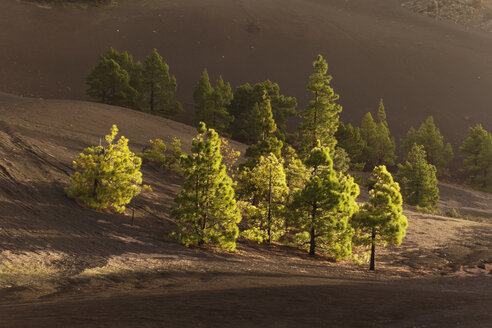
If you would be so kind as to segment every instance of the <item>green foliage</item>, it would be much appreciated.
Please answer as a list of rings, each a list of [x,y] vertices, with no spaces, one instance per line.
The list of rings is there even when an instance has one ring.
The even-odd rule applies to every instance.
[[[344,149],[348,155],[350,159],[350,168],[354,170],[362,170],[365,165],[365,160],[363,157],[364,152],[367,145],[361,135],[360,128],[352,126],[352,124],[348,124],[346,127],[342,122],[340,122],[336,135],[335,135],[338,143],[338,147]]]
[[[473,180],[475,187],[487,191],[492,191],[492,135],[484,129],[480,124],[469,130],[469,134],[460,147],[460,151],[466,155],[464,163],[468,172]]]
[[[248,229],[243,232],[243,236],[249,239],[254,240],[260,243],[265,241],[270,243],[279,239],[285,231],[285,218],[284,208],[289,192],[286,182],[286,177],[282,163],[272,152],[268,157],[261,156],[257,165],[251,171],[248,167],[240,173],[237,186],[237,194],[239,198],[245,202],[244,211],[247,220]]]
[[[105,137],[108,146],[98,146],[86,148],[73,163],[74,167],[79,170],[70,178],[70,185],[66,190],[68,195],[79,200],[89,207],[99,210],[109,208],[121,213],[125,210],[125,206],[130,202],[132,198],[141,192],[142,176],[140,171],[141,159],[129,150],[128,145],[128,139],[124,137],[120,138],[117,143],[113,143],[118,132],[116,125],[111,128],[111,134]]]
[[[363,205],[360,212],[352,218],[351,223],[356,230],[356,238],[357,244],[367,245],[371,245],[371,262],[370,269],[374,271],[375,265],[375,246],[390,243],[396,245],[400,245],[405,234],[408,223],[407,218],[403,215],[402,202],[402,198],[398,183],[394,182],[392,177],[384,165],[373,168],[373,172],[376,182],[370,192],[369,202]]]
[[[163,168],[169,170],[180,172],[181,169],[180,164],[180,159],[182,155],[181,146],[181,141],[177,138],[173,138],[173,140],[168,149],[166,145],[161,139],[149,140],[149,145],[139,156],[144,160],[157,163]]]
[[[365,147],[359,160],[366,163],[366,168],[384,164],[384,165],[393,166],[396,158],[395,151],[395,143],[394,138],[390,136],[390,132],[386,118],[386,113],[382,99],[381,98],[379,105],[377,116],[379,122],[375,122],[372,116],[369,112],[364,116],[361,124],[360,133]]]
[[[242,220],[236,203],[232,179],[226,174],[226,167],[223,163],[220,149],[221,143],[218,134],[212,129],[207,129],[205,124],[201,122],[198,128],[199,135],[193,140],[191,154],[182,157],[182,165],[186,181],[182,190],[175,198],[175,203],[171,211],[171,217],[175,219],[178,225],[178,231],[173,234],[181,243],[187,246],[194,244],[199,245],[206,243],[215,244],[222,248],[229,250],[234,250],[236,246],[235,241],[239,233],[237,224]]]
[[[321,146],[326,147],[334,151],[337,141],[335,138],[335,134],[338,128],[339,114],[342,110],[342,106],[336,103],[339,98],[330,85],[333,76],[327,75],[328,65],[321,55],[318,55],[317,60],[313,62],[314,73],[310,76],[307,88],[313,95],[313,100],[309,102],[307,108],[300,112],[300,116],[306,120],[299,126],[302,133],[301,150],[301,158],[308,158],[310,150],[317,146],[318,139],[321,143]]]
[[[183,111],[182,105],[178,102],[172,100],[177,89],[177,85],[176,78],[169,73],[169,67],[164,61],[155,48],[152,53],[145,60],[145,67],[143,71],[143,80],[146,92],[149,94],[148,98],[150,110],[150,113],[160,115],[169,118],[178,113]]]
[[[227,133],[229,126],[233,120],[235,118],[229,114],[227,106],[230,104],[233,99],[233,95],[230,84],[224,82],[222,76],[217,79],[215,87],[210,86],[208,73],[205,69],[196,87],[193,95],[195,104],[195,116],[198,121],[203,121],[211,128],[216,130],[223,135]]]
[[[133,58],[128,52],[124,51],[120,53],[116,50],[111,47],[108,52],[104,57],[108,59],[112,59],[119,64],[121,68],[127,72],[129,76],[129,85],[130,87],[126,93],[127,95],[121,105],[132,108],[137,109],[142,109],[144,106],[145,98],[145,94],[142,75],[143,73],[143,65],[139,62],[134,62]]]
[[[209,76],[208,72],[205,68],[201,76],[199,81],[196,86],[193,95],[195,115],[198,123],[201,119],[203,122],[203,117],[205,114],[207,103],[213,92],[213,88],[211,85]]]
[[[277,158],[281,158],[282,154],[282,150],[284,143],[280,140],[273,136],[268,136],[263,140],[254,145],[249,146],[246,150],[245,155],[247,159],[245,163],[240,166],[243,167],[247,167],[252,168],[257,164],[260,157],[273,153]]]
[[[234,116],[234,121],[230,128],[231,135],[234,139],[250,143],[255,143],[261,140],[261,132],[259,133],[255,124],[260,112],[264,112],[260,108],[265,99],[268,98],[270,102],[271,111],[275,124],[277,128],[275,132],[277,137],[282,140],[286,139],[287,135],[286,130],[286,123],[288,119],[296,114],[297,100],[292,97],[286,97],[280,94],[280,88],[277,84],[268,80],[251,86],[250,84],[245,84],[237,88],[234,94],[234,99],[228,107],[230,114]]]
[[[414,145],[412,144],[422,145],[427,155],[427,161],[436,166],[439,175],[445,174],[447,171],[446,165],[453,159],[453,151],[450,143],[444,144],[444,138],[434,123],[433,117],[429,116],[421,125],[417,131],[412,127],[408,130],[406,138],[402,144],[401,149],[404,153],[408,153]]]
[[[349,257],[351,253],[351,246],[352,230],[349,224],[349,218],[359,210],[355,200],[359,193],[359,189],[352,177],[338,173],[333,168],[333,164],[327,147],[318,146],[312,150],[305,163],[312,168],[312,173],[302,189],[298,190],[294,195],[292,203],[290,204],[291,214],[296,227],[301,232],[297,235],[297,239],[301,245],[309,245],[311,255],[315,254],[316,249],[320,248],[333,255],[336,259]]]
[[[401,184],[403,198],[407,204],[419,206],[425,208],[432,209],[436,208],[439,197],[439,190],[437,186],[436,169],[434,165],[427,163],[426,158],[426,153],[423,147],[414,144],[407,157],[406,161],[403,165],[399,164],[398,167],[398,177]]]
[[[134,98],[135,90],[130,87],[130,78],[128,72],[123,69],[115,60],[101,56],[99,61],[95,67],[92,70],[86,79],[86,83],[89,85],[89,89],[86,91],[87,95],[93,97],[106,104],[117,105],[125,105],[130,99]]]

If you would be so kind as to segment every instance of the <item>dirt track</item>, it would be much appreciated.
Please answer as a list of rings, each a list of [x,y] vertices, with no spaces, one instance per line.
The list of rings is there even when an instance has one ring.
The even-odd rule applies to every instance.
[[[416,125],[432,114],[441,130],[457,145],[469,126],[479,122],[492,131],[491,102],[492,72],[492,35],[418,15],[402,7],[399,0],[348,1],[344,0],[233,0],[188,1],[166,0],[121,0],[115,8],[83,10],[57,7],[42,8],[21,1],[5,0],[0,2],[0,75],[0,90],[12,93],[50,98],[84,98],[84,79],[100,54],[111,46],[128,51],[140,60],[156,47],[168,62],[179,83],[178,98],[190,107],[192,90],[202,70],[206,67],[214,78],[220,73],[233,85],[270,79],[279,83],[284,93],[298,97],[301,106],[305,105],[308,98],[305,88],[313,59],[322,52],[329,62],[330,73],[334,75],[334,87],[341,95],[341,101],[344,106],[343,118],[359,123],[363,113],[376,107],[380,97],[384,98],[391,128],[397,136],[403,136],[411,124]]]
[[[137,152],[148,138],[160,137],[168,141],[174,136],[180,137],[186,149],[196,132],[191,127],[131,110],[91,103],[61,100],[50,101],[0,94],[0,326],[155,326],[228,327],[233,323],[238,326],[350,326],[486,326],[490,323],[492,254],[492,230],[488,224],[406,211],[410,225],[402,246],[377,250],[377,270],[375,274],[367,272],[366,265],[357,265],[349,261],[338,263],[322,257],[310,258],[305,251],[279,245],[263,246],[241,241],[235,254],[183,247],[166,237],[175,224],[168,220],[169,207],[182,182],[180,178],[162,172],[150,166],[144,166],[144,182],[152,184],[155,193],[138,196],[135,226],[128,215],[112,215],[87,210],[66,197],[63,190],[72,171],[70,163],[83,148],[97,143],[113,123],[117,123],[122,134],[130,138],[130,147]],[[447,184],[440,206],[477,209],[484,213],[492,208],[490,195]],[[244,145],[234,144],[240,150]]]

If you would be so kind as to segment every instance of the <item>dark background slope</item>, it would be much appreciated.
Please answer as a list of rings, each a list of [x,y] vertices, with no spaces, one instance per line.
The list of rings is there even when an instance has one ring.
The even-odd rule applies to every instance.
[[[480,122],[488,129],[492,130],[491,104],[492,100],[492,40],[489,34],[420,16],[402,8],[399,0],[352,1],[348,0],[253,0],[249,1],[233,0],[186,1],[170,0],[123,0],[114,8],[85,10],[55,7],[49,9],[18,1],[0,1],[0,90],[12,93],[51,98],[86,98],[84,79],[101,54],[110,46],[127,51],[142,60],[155,46],[169,64],[179,83],[178,98],[191,110],[191,94],[202,69],[206,67],[214,80],[219,73],[235,87],[240,84],[270,79],[279,83],[284,94],[297,97],[302,108],[310,98],[304,89],[316,54],[323,53],[329,64],[329,71],[334,77],[333,84],[344,106],[343,119],[359,123],[364,112],[376,108],[379,97],[384,97],[392,132],[402,137],[410,125],[418,125],[428,115],[434,115],[439,128],[454,142],[460,142],[470,125]]]

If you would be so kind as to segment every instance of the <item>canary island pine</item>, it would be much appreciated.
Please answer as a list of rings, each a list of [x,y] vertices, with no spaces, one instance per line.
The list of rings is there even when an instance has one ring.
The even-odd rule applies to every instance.
[[[137,195],[142,191],[142,175],[140,168],[142,159],[129,150],[128,144],[129,140],[123,136],[114,144],[118,131],[117,125],[113,125],[111,129],[111,133],[105,137],[108,146],[96,146],[86,148],[79,156],[77,160],[73,162],[74,168],[78,170],[70,179],[71,184],[66,190],[68,195],[79,200],[89,207],[98,210],[106,209],[108,208],[120,213],[124,211],[127,204]]]
[[[384,246],[389,243],[396,245],[400,245],[405,234],[408,223],[407,219],[402,213],[402,198],[398,183],[393,181],[393,178],[384,165],[373,168],[373,174],[376,180],[373,188],[370,192],[369,202],[363,205],[360,212],[351,219],[352,226],[356,229],[356,238],[357,242],[363,245],[371,245],[370,270],[375,270],[375,248],[377,244]]]
[[[178,231],[172,234],[178,241],[187,246],[193,245],[214,244],[226,250],[235,250],[239,230],[237,225],[242,219],[236,203],[232,180],[227,174],[225,165],[222,161],[220,138],[214,129],[207,129],[205,124],[201,121],[198,128],[199,135],[192,142],[191,154],[182,157],[183,174],[186,180],[182,191],[176,196],[174,205],[171,211],[171,216],[177,221]]]
[[[295,225],[301,232],[297,235],[297,239],[301,245],[309,245],[309,255],[315,255],[316,249],[320,248],[338,259],[347,257],[351,255],[351,249],[352,229],[349,224],[350,217],[359,210],[355,200],[359,194],[359,188],[351,176],[336,172],[333,167],[333,163],[328,148],[320,146],[318,142],[318,147],[314,148],[305,163],[312,168],[312,173],[301,190],[295,193],[291,205],[291,216]]]

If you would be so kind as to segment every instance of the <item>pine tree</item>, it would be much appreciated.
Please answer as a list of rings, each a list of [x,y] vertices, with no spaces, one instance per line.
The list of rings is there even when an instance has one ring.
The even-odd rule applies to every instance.
[[[378,122],[376,123],[373,118],[371,113],[367,113],[363,118],[360,130],[360,134],[365,144],[365,148],[360,158],[366,163],[366,167],[371,167],[382,164],[387,165],[394,165],[395,155],[395,141],[390,135],[388,124],[386,120],[386,114],[383,102],[381,98],[379,105],[378,112],[377,111]]]
[[[244,210],[248,219],[248,229],[243,232],[244,236],[249,239],[254,240],[260,243],[265,241],[270,243],[279,239],[285,231],[285,221],[284,208],[289,192],[286,182],[286,178],[281,161],[274,154],[270,154],[267,157],[261,156],[258,163],[252,170],[246,169],[242,172],[238,181],[238,194],[245,203]]]
[[[314,73],[310,76],[307,88],[313,95],[314,99],[308,104],[307,108],[300,112],[300,116],[306,120],[300,126],[300,130],[302,134],[301,149],[301,157],[306,158],[309,154],[310,150],[316,147],[318,139],[321,143],[321,146],[326,147],[334,151],[337,142],[335,136],[335,134],[338,128],[339,114],[342,110],[342,106],[336,103],[339,98],[330,85],[333,76],[327,75],[328,65],[321,55],[318,55],[317,60],[313,62]]]
[[[140,171],[141,159],[128,149],[128,139],[124,137],[120,138],[117,143],[113,143],[118,132],[116,125],[112,125],[111,134],[105,137],[108,146],[98,146],[86,148],[73,163],[74,167],[79,170],[70,178],[71,185],[66,189],[68,196],[76,198],[88,206],[98,210],[109,208],[121,213],[125,210],[125,206],[130,202],[132,198],[141,192],[142,176]]]
[[[365,150],[367,146],[361,135],[360,128],[354,127],[351,123],[346,126],[341,122],[336,134],[337,144],[338,146],[346,151],[351,161],[350,167],[353,169],[357,169],[359,170],[363,169],[365,165],[363,155]]]
[[[470,128],[468,136],[461,145],[460,150],[463,153],[468,156],[464,159],[464,163],[476,186],[480,189],[488,191],[492,190],[492,135],[488,132],[479,124],[472,128]]]
[[[201,122],[198,128],[199,135],[192,141],[192,154],[183,157],[182,164],[186,181],[182,190],[175,198],[175,203],[171,211],[171,216],[177,221],[178,231],[173,234],[181,243],[187,246],[194,244],[199,245],[206,243],[215,244],[227,250],[235,250],[235,241],[239,233],[237,224],[242,220],[236,203],[232,179],[226,174],[226,167],[223,163],[220,148],[221,143],[218,134],[212,129],[207,129],[205,124]]]
[[[359,193],[358,185],[354,182],[352,177],[335,172],[331,158],[327,147],[318,146],[313,149],[305,163],[311,167],[312,173],[302,189],[295,193],[290,207],[292,216],[297,228],[301,230],[297,237],[301,244],[309,245],[309,255],[315,255],[316,249],[320,248],[331,254],[336,258],[345,258],[351,254],[351,246],[352,230],[349,224],[349,218],[359,209],[355,200]]]
[[[87,95],[97,99],[104,104],[119,105],[125,104],[132,96],[133,92],[129,83],[130,78],[127,72],[115,61],[101,56],[98,63],[92,70],[86,79],[86,83],[89,85],[89,89],[86,91]]]
[[[445,174],[447,171],[446,165],[453,159],[453,151],[450,143],[444,144],[444,138],[435,124],[432,116],[429,116],[421,125],[417,131],[412,127],[410,128],[404,141],[401,147],[402,152],[407,153],[411,150],[413,144],[422,145],[427,155],[427,161],[436,166],[439,175]]]
[[[404,165],[399,164],[398,174],[397,175],[400,181],[403,198],[407,204],[419,206],[425,208],[433,209],[436,208],[439,197],[439,190],[437,186],[436,169],[434,165],[427,163],[426,158],[426,153],[423,146],[414,145],[406,158],[407,159]]]
[[[179,102],[172,100],[177,89],[177,85],[176,78],[172,75],[169,74],[169,67],[164,61],[155,48],[152,53],[145,60],[145,67],[143,71],[143,79],[146,90],[149,94],[149,103],[150,113],[154,114],[158,114],[168,118],[184,110]]]
[[[395,150],[396,147],[394,138],[390,136],[390,133],[387,121],[386,120],[386,114],[383,99],[380,99],[378,110],[378,115],[377,136],[378,140],[377,145],[377,164],[394,165],[394,160],[396,159]]]
[[[202,77],[196,89],[195,89],[197,105],[195,115],[197,119],[206,123],[210,127],[222,134],[226,134],[230,125],[234,118],[229,114],[227,106],[232,102],[233,96],[230,85],[229,83],[225,83],[221,75],[217,80],[215,86],[212,90],[208,89],[207,78],[208,74],[206,75],[202,74]]]
[[[363,205],[360,212],[351,219],[351,224],[356,230],[360,242],[371,246],[370,270],[375,270],[375,249],[376,245],[385,245],[388,243],[400,245],[405,234],[408,223],[407,219],[402,213],[402,198],[398,183],[394,182],[392,177],[384,165],[374,168],[373,174],[376,180],[373,188],[370,192],[369,202]]]
[[[210,83],[210,80],[208,72],[205,68],[200,78],[200,79],[195,88],[193,95],[195,113],[195,117],[198,122],[205,117],[205,113],[207,102],[210,98],[213,92],[213,89]]]
[[[127,92],[127,96],[123,105],[134,109],[140,109],[144,108],[145,97],[145,93],[143,81],[143,68],[142,64],[138,61],[134,63],[133,57],[128,52],[124,51],[120,53],[116,50],[114,48],[110,48],[108,52],[104,57],[108,59],[112,59],[118,63],[122,69],[123,69],[128,73],[129,77],[129,83],[130,87]]]
[[[286,123],[288,119],[296,114],[297,102],[295,98],[285,96],[280,94],[280,88],[278,84],[268,80],[251,86],[247,83],[237,88],[234,94],[234,99],[228,107],[230,115],[234,116],[234,121],[230,128],[230,133],[234,139],[251,143],[255,143],[259,141],[256,127],[253,119],[255,116],[254,112],[258,110],[257,106],[264,101],[265,93],[270,102],[272,115],[277,129],[275,133],[276,137],[282,140],[286,139]]]

